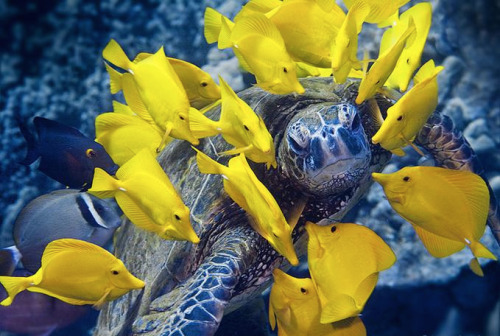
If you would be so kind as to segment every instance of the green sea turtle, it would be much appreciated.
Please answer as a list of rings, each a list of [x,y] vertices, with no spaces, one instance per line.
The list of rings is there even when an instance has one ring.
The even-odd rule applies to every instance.
[[[187,242],[163,240],[126,222],[116,238],[116,256],[122,259],[132,273],[146,282],[146,288],[141,292],[135,291],[105,306],[101,311],[95,335],[214,335],[224,314],[235,309],[261,293],[270,283],[272,270],[276,267],[287,267],[287,263],[269,244],[250,227],[246,213],[229,198],[223,190],[221,176],[199,174],[195,158],[195,152],[187,142],[175,141],[159,156],[159,161],[191,210],[193,226],[202,241],[197,245]],[[305,205],[301,218],[294,232],[293,239],[299,255],[304,253],[306,237],[303,226],[305,220],[316,222],[326,218],[340,220],[365,194],[372,182],[369,174],[381,171],[392,155],[369,141],[378,128],[371,115],[374,104],[367,103],[357,106],[354,102],[357,93],[358,81],[350,81],[343,85],[333,85],[330,77],[301,80],[307,91],[302,95],[273,95],[254,87],[241,92],[240,96],[262,117],[274,139],[277,156],[278,168],[266,170],[263,164],[251,164],[254,171],[275,197],[286,216],[294,216]],[[414,142],[428,151],[437,164],[452,169],[466,169],[481,173],[477,159],[467,142],[454,128],[450,118],[436,113],[429,120]],[[226,165],[228,158],[216,156],[230,147],[219,137],[202,140],[198,148]],[[375,99],[383,115],[391,104],[390,99],[378,94]],[[496,212],[496,201],[492,199],[490,224],[496,229],[500,227]],[[215,108],[208,112],[208,116],[217,119],[221,109]]]

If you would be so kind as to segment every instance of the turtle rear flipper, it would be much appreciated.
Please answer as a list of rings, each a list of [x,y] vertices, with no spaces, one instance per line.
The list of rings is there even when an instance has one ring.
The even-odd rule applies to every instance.
[[[488,187],[490,195],[490,206],[488,218],[488,224],[496,240],[500,245],[500,214],[495,196],[487,180],[484,175],[484,170],[479,161],[477,156],[471,146],[463,136],[461,132],[455,129],[453,122],[450,117],[435,112],[428,120],[415,139],[415,143],[425,149],[431,154],[435,161],[435,165],[450,169],[470,171],[481,176]]]
[[[219,238],[214,244],[211,254],[207,256],[192,276],[173,290],[166,294],[155,299],[150,306],[150,314],[137,318],[132,328],[134,334],[147,335],[212,335],[216,332],[228,303],[233,296],[235,287],[240,277],[256,259],[257,253],[251,248],[256,246],[254,240],[248,237],[260,238],[256,235],[248,232],[252,228],[246,227],[239,227],[240,233],[234,232]]]

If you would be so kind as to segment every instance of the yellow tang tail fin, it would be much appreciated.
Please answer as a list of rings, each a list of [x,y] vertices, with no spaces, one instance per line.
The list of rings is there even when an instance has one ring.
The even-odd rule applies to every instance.
[[[111,94],[115,94],[122,90],[122,73],[121,73],[113,68],[105,62],[104,62],[107,73],[108,72],[110,79],[110,90]]]
[[[202,138],[216,135],[220,133],[220,130],[217,122],[210,119],[203,114],[199,111],[195,109],[191,108],[188,113],[189,113],[189,127],[194,137],[198,138]]]
[[[233,46],[233,44],[231,40],[232,30],[234,26],[234,23],[226,17],[222,15],[221,22],[221,28],[218,41],[218,48],[220,49],[224,49],[229,48]]]
[[[129,70],[133,65],[133,64],[123,50],[119,44],[113,39],[111,39],[104,49],[102,53],[103,58],[112,64],[125,70]]]
[[[95,168],[94,175],[92,183],[92,187],[88,191],[89,193],[96,196],[100,198],[109,198],[113,197],[120,186],[119,181],[114,178],[100,168]]]
[[[222,25],[221,18],[222,20],[222,15],[213,8],[207,7],[204,14],[204,34],[206,41],[210,44],[218,41]]]
[[[0,276],[0,282],[5,288],[8,294],[7,298],[0,302],[0,305],[5,306],[9,306],[12,304],[13,300],[18,293],[25,290],[30,286],[33,281],[33,276],[27,277],[20,277]]]
[[[225,166],[222,165],[215,161],[205,154],[194,147],[192,147],[197,153],[197,158],[196,156],[198,167],[200,172],[204,174],[223,174]]]
[[[469,245],[472,252],[476,258],[486,258],[494,260],[497,260],[497,257],[490,251],[481,243],[477,241],[474,241]]]
[[[484,273],[481,267],[477,258],[472,258],[469,264],[469,266],[473,273],[481,277],[485,276],[484,275]]]

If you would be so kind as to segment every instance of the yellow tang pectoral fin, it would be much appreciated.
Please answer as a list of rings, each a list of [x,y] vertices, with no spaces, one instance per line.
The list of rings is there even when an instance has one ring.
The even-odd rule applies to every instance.
[[[389,151],[393,154],[402,157],[400,156],[405,156],[406,154],[402,148],[395,148],[397,149],[392,149]]]
[[[147,231],[157,233],[161,233],[161,226],[156,224],[141,208],[135,201],[130,198],[128,194],[124,192],[121,192],[116,195],[116,200],[118,204],[124,213],[129,219],[133,224]]]
[[[332,323],[333,331],[330,335],[330,333],[326,334],[322,334],[321,336],[366,336],[367,334],[366,329],[364,324],[360,318],[356,316],[339,321]]]
[[[420,148],[419,148],[414,144],[412,140],[410,140],[406,139],[402,134],[400,136],[402,140],[413,148],[417,153],[423,157],[425,157],[425,155]]]
[[[426,248],[431,255],[437,258],[441,258],[446,257],[461,250],[465,247],[465,242],[461,242],[442,237],[423,229],[417,225],[413,225],[414,228],[419,237]]]
[[[357,307],[355,300],[351,296],[344,294],[338,294],[331,302],[322,303],[322,310],[321,315],[320,322],[324,324],[327,323],[337,322],[345,319],[351,317],[357,316],[360,311]]]
[[[216,107],[220,105],[222,101],[221,99],[217,99],[216,101],[206,106],[199,110],[200,113],[203,114],[204,114],[211,109]]]
[[[295,201],[293,208],[290,210],[286,217],[286,219],[289,225],[290,225],[291,231],[293,231],[300,218],[306,205],[307,205],[308,197],[304,197]]]
[[[100,299],[96,301],[93,305],[93,308],[100,310],[106,301],[106,300],[112,289],[113,288],[107,288],[104,293]]]

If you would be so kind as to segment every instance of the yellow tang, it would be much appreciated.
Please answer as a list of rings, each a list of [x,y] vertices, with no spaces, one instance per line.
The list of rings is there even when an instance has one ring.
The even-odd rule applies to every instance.
[[[378,58],[374,63],[367,74],[360,82],[358,95],[355,100],[356,104],[360,104],[367,99],[372,97],[384,84],[394,69],[402,52],[406,45],[412,44],[414,40],[415,26],[412,19],[405,32],[393,46],[382,54],[380,54]]]
[[[285,273],[278,269],[273,270],[274,283],[271,289],[269,300],[269,321],[273,331],[278,325],[278,336],[366,336],[366,330],[363,323],[359,317],[354,318],[335,323],[320,324],[321,307],[314,283],[310,278],[295,278]]]
[[[250,167],[243,153],[236,157],[231,158],[227,167],[218,163],[200,151],[193,147],[197,152],[197,161],[200,172],[206,174],[218,174],[222,175],[224,188],[230,197],[242,208],[249,214],[251,218],[250,223],[255,230],[271,244],[275,250],[285,257],[292,265],[298,265],[298,259],[291,238],[292,228],[287,222],[279,206],[273,196],[269,191],[258,179]]]
[[[420,65],[421,56],[423,51],[431,23],[432,15],[432,7],[430,3],[425,2],[417,4],[404,12],[391,28],[384,32],[380,46],[380,54],[391,47],[407,29],[410,19],[412,17],[416,28],[416,34],[414,42],[403,50],[394,70],[386,81],[385,85],[394,89],[398,89],[403,92],[407,90],[409,83],[414,72]]]
[[[310,65],[306,63],[300,62],[296,62],[296,67],[297,75],[299,78],[310,77],[328,77],[332,76],[332,72],[331,68],[321,68]]]
[[[92,188],[87,191],[97,197],[104,198],[115,197],[118,204],[126,216],[137,226],[143,229],[157,234],[164,239],[186,240],[196,244],[200,241],[191,225],[189,208],[183,202],[166,174],[148,149],[143,149],[118,169],[115,179],[99,168],[95,170]]]
[[[334,41],[331,46],[331,66],[335,82],[340,84],[344,83],[352,68],[359,69],[361,64],[357,58],[358,39],[358,35],[362,28],[362,25],[366,17],[369,13],[370,7],[362,1],[359,1],[350,8],[342,24]]]
[[[133,95],[129,95],[126,99],[128,104],[136,113],[143,108],[145,108],[154,121],[164,132],[162,142],[159,147],[163,145],[169,135],[176,138],[186,140],[195,145],[200,142],[190,133],[188,114],[190,107],[188,98],[183,86],[169,62],[165,61],[165,54],[162,46],[155,54],[137,63],[131,62],[117,42],[112,39],[107,45],[103,51],[103,58],[107,61],[129,72],[133,81],[126,82],[121,84],[125,87],[126,83],[137,88],[131,92],[137,92],[139,96]]]
[[[295,0],[282,2],[279,5],[268,12],[264,13],[278,29],[285,43],[287,51],[294,60],[307,63],[322,68],[331,68],[330,48],[345,18],[345,14],[335,1],[331,0],[329,11],[325,11],[316,0]],[[247,7],[261,9],[259,6],[250,6],[255,2],[259,3],[263,0],[252,0],[245,6],[235,18],[236,23],[241,17],[250,15],[255,12]],[[296,19],[300,16],[300,20]]]
[[[437,75],[443,70],[442,66],[435,67],[433,60],[429,60],[426,64],[423,65],[414,77],[415,86],[411,89],[400,99],[392,106],[387,111],[387,116],[377,133],[372,138],[373,144],[380,144],[383,148],[392,152],[397,155],[404,156],[404,152],[401,148],[411,143],[416,136],[436,107],[438,102],[438,90]]]
[[[219,80],[222,92],[221,95],[222,107],[219,121],[214,121],[206,117],[200,113],[190,115],[190,127],[193,134],[199,138],[221,134],[226,141],[236,147],[224,153],[230,155],[244,152],[247,157],[255,162],[262,163],[266,163],[268,168],[272,165],[275,169],[277,165],[275,155],[275,150],[273,140],[262,118],[255,113],[250,106],[240,99],[228,84],[219,75]]]
[[[478,275],[483,276],[477,257],[497,259],[479,240],[484,233],[489,209],[489,192],[485,182],[481,177],[471,172],[447,169],[439,167],[423,167],[406,167],[392,174],[386,174],[372,173],[373,179],[381,184],[388,199],[393,209],[413,226],[429,253],[435,257],[443,258],[461,250],[466,246],[470,248],[474,256],[470,264],[471,269]]]
[[[325,324],[356,316],[360,313],[373,290],[378,279],[378,273],[392,266],[396,260],[394,253],[388,245],[376,234],[368,228],[361,225],[349,223],[338,223],[322,226],[307,221],[306,228],[309,236],[308,249],[308,258],[309,268],[312,279],[315,283],[322,309],[320,321]]]
[[[135,115],[129,107],[113,100],[114,113],[104,113],[97,116],[95,121],[96,139],[98,143],[102,144],[115,163],[121,166],[136,154],[143,148],[147,148],[152,154],[156,156],[157,145],[161,142],[163,133],[155,124],[153,125]]]
[[[295,65],[287,50],[283,39],[278,29],[264,14],[256,13],[244,17],[234,23],[211,8],[207,8],[205,15],[205,35],[208,41],[218,40],[220,48],[232,48],[243,69],[255,75],[258,86],[274,94],[304,93],[304,89],[297,79]]]
[[[178,76],[185,90],[191,106],[197,109],[200,109],[220,99],[221,95],[220,89],[209,74],[193,64],[183,60],[169,57],[167,59]],[[148,53],[139,53],[134,60],[134,62],[138,62],[152,55]]]
[[[73,305],[80,305],[91,304],[99,308],[103,303],[114,300],[134,289],[142,289],[145,285],[143,281],[135,277],[128,271],[123,262],[104,249],[91,243],[74,239],[59,239],[51,242],[47,245],[42,255],[41,268],[33,275],[26,277],[20,277],[0,276],[0,281],[8,293],[8,297],[0,303],[4,306],[9,306],[19,292],[26,290],[46,294]]]
[[[409,0],[343,0],[344,3],[349,10],[356,2],[363,2],[370,6],[370,12],[365,21],[368,23],[378,24],[380,28],[391,24],[396,16],[397,17],[399,8],[409,2]]]

